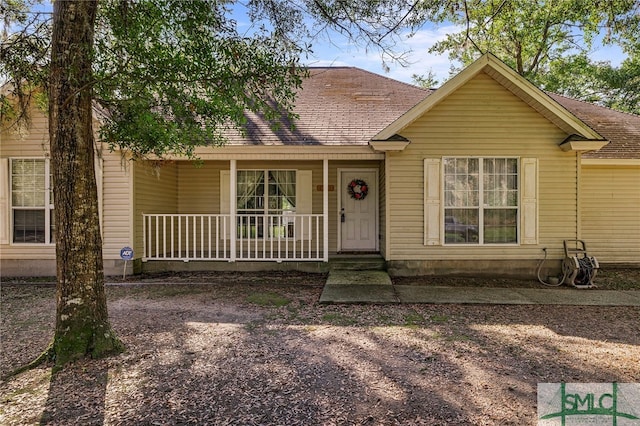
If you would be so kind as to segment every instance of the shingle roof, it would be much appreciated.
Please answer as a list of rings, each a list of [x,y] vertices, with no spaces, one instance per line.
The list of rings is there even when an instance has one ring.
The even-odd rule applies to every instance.
[[[299,117],[293,129],[288,121],[282,119],[279,130],[274,132],[264,120],[254,114],[247,114],[246,136],[229,135],[231,145],[367,145],[374,136],[433,92],[354,67],[310,68],[296,100],[295,112]],[[598,152],[583,154],[587,158],[611,158],[640,159],[640,116],[624,113],[550,93],[553,99],[605,138],[612,142]]]
[[[309,78],[305,79],[296,99],[295,113],[299,115],[294,131],[286,120],[281,121],[279,130],[272,132],[263,120],[254,114],[247,114],[246,138],[232,138],[230,142],[234,144],[277,145],[367,145],[370,139],[394,120],[427,96],[430,91],[357,68],[347,67],[332,67],[330,68],[309,68]]]
[[[640,116],[621,112],[554,94],[548,94],[555,100],[610,142],[610,143],[596,152],[589,152],[583,155],[584,158],[623,159],[640,159]]]

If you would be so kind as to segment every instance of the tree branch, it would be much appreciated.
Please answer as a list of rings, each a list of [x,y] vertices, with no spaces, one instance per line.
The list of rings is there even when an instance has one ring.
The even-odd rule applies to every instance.
[[[468,7],[467,0],[464,0],[463,5],[464,5],[464,9],[466,24],[465,36],[465,40],[469,41],[480,54],[482,55],[486,53],[479,47],[471,37],[470,34],[470,24],[471,20]]]
[[[402,18],[395,23],[392,27],[388,29],[388,31],[381,36],[379,38],[379,42],[380,41],[388,36],[388,35],[397,31],[400,26],[415,10],[419,2],[419,0],[413,3],[409,9]]]

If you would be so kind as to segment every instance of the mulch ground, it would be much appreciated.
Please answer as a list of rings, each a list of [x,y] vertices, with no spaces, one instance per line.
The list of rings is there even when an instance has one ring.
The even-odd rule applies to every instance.
[[[171,425],[175,424],[252,425],[349,425],[536,424],[537,383],[550,382],[640,382],[640,307],[452,305],[321,305],[317,303],[326,276],[295,273],[225,273],[138,277],[135,281],[107,287],[112,326],[127,348],[125,353],[108,359],[79,361],[53,376],[48,364],[0,382],[0,424],[94,425]],[[3,283],[0,296],[0,376],[38,356],[52,337],[55,312],[55,288],[49,284]],[[635,274],[622,274],[617,280],[634,283]]]

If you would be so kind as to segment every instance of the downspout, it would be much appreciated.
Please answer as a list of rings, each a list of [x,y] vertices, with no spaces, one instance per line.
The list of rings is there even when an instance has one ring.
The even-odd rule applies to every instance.
[[[575,152],[576,158],[576,215],[575,219],[576,225],[575,234],[577,239],[581,239],[581,199],[580,195],[581,189],[582,154],[589,151],[598,151],[603,147],[610,143],[608,140],[599,138],[595,139],[589,139],[584,136],[573,134],[567,137],[559,146],[563,152]]]
[[[581,228],[582,230],[581,221],[581,188],[582,184],[581,179],[581,163],[582,153],[578,151],[576,154],[576,239],[582,239],[581,234]]]

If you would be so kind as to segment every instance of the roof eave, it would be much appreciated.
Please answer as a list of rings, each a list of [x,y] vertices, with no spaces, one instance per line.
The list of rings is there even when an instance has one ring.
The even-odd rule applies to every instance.
[[[581,152],[598,151],[605,146],[610,143],[608,140],[572,140],[568,138],[559,145],[562,151],[567,152],[572,151]]]
[[[369,145],[377,152],[397,152],[402,151],[410,144],[410,140],[398,134],[394,134],[388,138],[383,140],[377,139],[373,139],[369,141]]]
[[[410,140],[400,141],[378,140],[372,140],[368,143],[373,149],[374,151],[379,152],[398,152],[402,151],[410,144]]]

